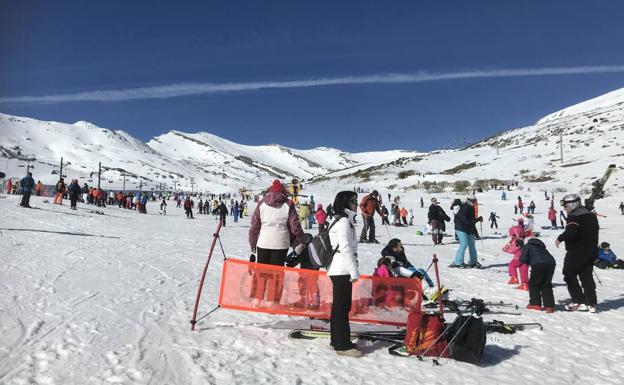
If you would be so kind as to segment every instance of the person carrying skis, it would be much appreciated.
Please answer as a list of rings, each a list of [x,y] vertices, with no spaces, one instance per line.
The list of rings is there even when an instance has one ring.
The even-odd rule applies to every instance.
[[[477,222],[482,222],[483,218],[481,217],[475,218],[474,204],[478,201],[474,195],[469,195],[464,203],[462,203],[454,219],[456,236],[459,238],[460,245],[456,253],[455,260],[449,267],[455,267],[482,268],[478,261],[477,251],[475,245],[475,235],[477,234],[476,225]],[[469,251],[469,265],[464,265],[464,256],[467,247]]]
[[[563,273],[572,302],[565,306],[567,311],[588,311],[592,313],[596,313],[597,300],[593,272],[594,261],[598,256],[598,238],[599,228],[597,216],[581,205],[581,198],[575,194],[568,194],[560,202],[568,216],[568,221],[563,233],[558,236],[555,244],[558,248],[561,242],[565,242],[566,253],[564,261]]]
[[[516,225],[511,227],[508,231],[510,239],[506,245],[501,249],[505,252],[514,255],[508,265],[508,271],[510,279],[507,284],[511,285],[521,283],[516,289],[527,291],[529,278],[528,275],[528,265],[520,262],[520,257],[524,243],[525,235],[523,218],[519,218]],[[520,283],[518,280],[518,270],[520,270]]]
[[[501,217],[497,216],[495,212],[491,212],[488,220],[489,220],[491,229],[494,228],[498,229],[497,220],[498,219]]]
[[[307,204],[307,202],[304,202],[298,206],[298,214],[299,220],[301,224],[304,229],[308,229],[308,222],[309,208]]]
[[[372,243],[379,243],[375,237],[375,228],[374,215],[376,211],[381,217],[381,212],[378,199],[377,200],[378,194],[377,190],[373,190],[371,194],[365,195],[362,199],[359,206],[363,220],[363,226],[359,241],[365,243],[365,242]]]
[[[530,265],[531,271],[529,281],[529,303],[526,309],[537,310],[542,310],[548,313],[553,313],[555,305],[552,287],[552,278],[554,274],[556,263],[555,259],[548,251],[544,243],[540,240],[536,238],[531,238],[522,248],[519,260],[523,265]]]
[[[431,227],[432,238],[434,245],[442,244],[443,237],[445,230],[445,222],[449,222],[450,218],[440,206],[436,198],[435,197],[431,199],[431,205],[430,205],[427,217],[428,217],[428,222]]]
[[[332,303],[330,319],[331,345],[338,355],[356,357],[360,357],[364,354],[351,342],[350,335],[349,314],[352,302],[352,285],[359,277],[357,253],[357,237],[354,222],[358,207],[357,194],[352,191],[341,191],[336,195],[333,205],[334,212],[338,218],[329,231],[330,243],[338,247],[328,268],[327,273],[332,282]]]
[[[20,183],[22,191],[22,198],[20,202],[20,207],[30,208],[29,202],[32,191],[35,186],[35,183],[31,172],[29,172],[21,179]]]

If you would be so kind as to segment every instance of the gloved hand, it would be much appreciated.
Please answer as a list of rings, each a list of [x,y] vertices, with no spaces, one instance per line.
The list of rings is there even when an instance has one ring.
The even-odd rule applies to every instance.
[[[294,249],[294,250],[297,255],[303,254],[302,253],[305,249],[306,245],[304,244],[298,244]]]
[[[256,261],[256,256],[254,252],[253,251],[250,255],[249,260],[250,262],[255,263]]]
[[[482,216],[478,216],[480,217],[476,218],[476,222],[483,222],[483,218]]]

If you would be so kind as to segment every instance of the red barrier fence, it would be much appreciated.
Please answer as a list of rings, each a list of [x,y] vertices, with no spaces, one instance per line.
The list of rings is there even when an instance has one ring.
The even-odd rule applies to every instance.
[[[224,308],[238,310],[329,319],[332,299],[332,284],[325,272],[253,263],[240,260],[229,259],[224,261],[222,273],[219,305]],[[372,277],[364,275],[353,284],[352,309],[349,316],[350,321],[405,326],[409,310],[421,308],[422,296],[421,281],[417,279]]]

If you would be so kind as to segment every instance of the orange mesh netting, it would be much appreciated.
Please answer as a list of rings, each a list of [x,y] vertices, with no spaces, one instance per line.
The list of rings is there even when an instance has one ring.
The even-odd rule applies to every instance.
[[[229,259],[224,261],[219,299],[219,306],[230,309],[329,319],[332,299],[332,283],[325,272],[253,263],[240,260]],[[349,320],[359,322],[386,324],[404,326],[411,308],[420,309],[422,298],[421,280],[405,278],[383,278],[363,275],[353,285],[352,306]]]

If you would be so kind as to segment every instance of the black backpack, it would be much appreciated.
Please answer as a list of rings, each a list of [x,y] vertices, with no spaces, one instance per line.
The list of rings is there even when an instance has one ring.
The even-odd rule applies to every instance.
[[[486,340],[486,330],[482,317],[476,318],[472,316],[458,316],[461,318],[454,324],[454,328],[449,333],[449,345],[450,357],[453,359],[474,364],[479,364],[485,348]]]
[[[309,260],[312,266],[317,269],[322,268],[326,268],[331,264],[334,255],[337,251],[339,246],[337,244],[335,248],[332,247],[329,235],[330,229],[343,217],[337,217],[330,225],[327,229],[320,231],[318,235],[314,236],[311,242],[308,243],[307,248],[307,252],[309,256]]]

